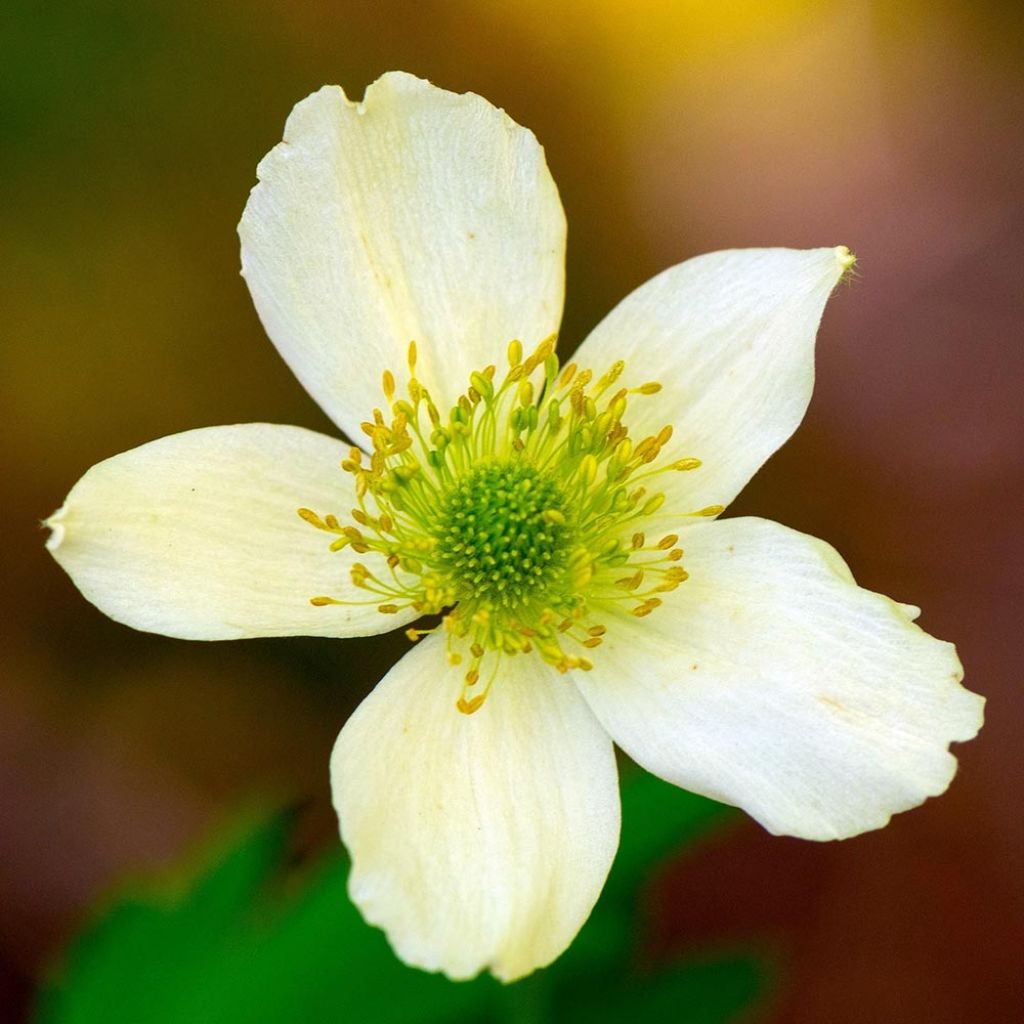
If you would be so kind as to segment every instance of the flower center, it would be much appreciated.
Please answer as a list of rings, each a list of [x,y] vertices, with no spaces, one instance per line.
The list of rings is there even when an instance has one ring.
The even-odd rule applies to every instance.
[[[570,532],[565,519],[565,498],[554,481],[531,465],[520,461],[504,461],[480,466],[461,478],[446,495],[435,527],[431,532],[436,542],[435,555],[438,567],[450,577],[459,601],[472,600],[517,612],[548,595],[566,572]]]
[[[603,642],[608,622],[623,610],[642,618],[663,603],[660,594],[675,589],[687,578],[675,532],[647,539],[667,518],[675,525],[689,517],[718,515],[722,506],[664,513],[665,495],[650,487],[662,473],[695,470],[701,462],[689,456],[658,465],[672,427],[634,442],[623,420],[630,397],[657,393],[658,383],[612,390],[625,368],[621,360],[595,381],[591,371],[559,366],[550,337],[525,359],[518,340],[508,346],[508,370],[500,381],[493,365],[471,375],[468,389],[444,418],[416,374],[416,345],[410,343],[407,398],[397,398],[393,373],[383,373],[383,391],[392,415],[377,409],[362,427],[372,446],[369,456],[354,446],[341,468],[354,475],[358,502],[348,523],[303,507],[297,511],[307,523],[334,536],[329,548],[373,556],[370,564],[355,562],[351,577],[383,614],[441,615],[440,625],[406,630],[412,641],[441,628],[447,634],[449,662],[467,664],[458,708],[468,714],[482,706],[503,657],[534,652],[560,671],[592,668],[589,654]],[[350,603],[332,596],[317,596],[310,599],[316,607]]]

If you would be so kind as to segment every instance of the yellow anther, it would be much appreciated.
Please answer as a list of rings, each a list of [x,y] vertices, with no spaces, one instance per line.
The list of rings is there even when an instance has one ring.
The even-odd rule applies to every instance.
[[[702,461],[697,458],[683,458],[672,463],[669,468],[676,471],[688,471],[696,469],[702,465]]]
[[[649,395],[654,394],[662,390],[662,385],[657,382],[648,382],[634,389],[637,392],[644,395]]]
[[[602,394],[609,386],[615,382],[624,370],[625,364],[623,360],[618,360],[612,366],[598,381],[595,390],[598,395]]]
[[[490,399],[493,395],[494,389],[490,379],[482,373],[478,372],[473,372],[470,379],[472,387],[481,397]]]
[[[460,696],[456,704],[457,709],[462,713],[466,715],[474,714],[483,704],[488,694],[482,693],[467,701],[465,698]]]
[[[666,550],[673,547],[678,541],[678,535],[670,534],[665,536],[658,542],[657,546],[659,549]]]
[[[637,617],[644,617],[648,615],[661,605],[662,601],[657,598],[647,598],[643,603],[632,609],[632,614]]]
[[[383,373],[382,378],[382,389],[386,399],[389,404],[393,401],[396,387],[394,377],[390,370],[385,369]]]
[[[719,515],[725,510],[725,506],[721,505],[710,505],[694,513],[694,515],[705,517],[713,517]]]
[[[507,359],[510,367],[516,367],[521,363],[523,355],[523,347],[521,341],[514,339],[509,343],[507,351]]]
[[[634,452],[634,457],[642,461],[646,458],[647,454],[656,446],[656,439],[652,436],[648,436],[639,442],[636,446]]]
[[[684,570],[680,569],[680,575],[676,576],[671,576],[666,573],[666,582],[660,586],[655,590],[665,590],[674,589],[689,578],[689,574]]]
[[[523,364],[525,374],[528,376],[554,351],[556,339],[556,335],[551,335],[540,343],[531,355],[526,360]]]
[[[645,534],[642,532],[638,532],[633,534],[631,541],[631,546],[635,551],[643,548],[645,541]]]
[[[614,421],[618,422],[625,412],[627,405],[625,397],[615,398],[609,405],[608,411]]]
[[[664,503],[666,499],[664,493],[659,493],[652,496],[644,505],[642,509],[642,514],[646,516],[652,514],[660,508]]]
[[[316,597],[310,598],[310,604],[316,607],[322,607],[332,605],[342,604],[343,602],[327,596],[318,596]]]
[[[414,375],[417,359],[417,348],[415,340],[410,340],[408,348],[407,360],[410,376]]]
[[[318,529],[324,530],[328,528],[326,525],[315,512],[307,508],[299,508],[296,513],[305,521]]]
[[[631,576],[616,580],[616,586],[632,591],[638,588],[643,580],[644,576],[644,572],[641,567]]]

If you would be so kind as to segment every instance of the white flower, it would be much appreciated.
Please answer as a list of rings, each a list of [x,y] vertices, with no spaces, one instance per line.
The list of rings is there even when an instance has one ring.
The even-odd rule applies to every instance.
[[[407,962],[464,979],[486,968],[508,981],[550,962],[570,943],[598,896],[618,843],[619,811],[613,741],[647,769],[681,786],[742,807],[772,832],[825,840],[859,834],[945,790],[956,769],[948,744],[975,736],[983,701],[963,688],[955,650],[913,625],[917,610],[858,588],[842,559],[825,543],[763,520],[714,518],[800,422],[812,391],[814,338],[827,295],[854,259],[845,248],[724,251],[669,268],[625,299],[581,345],[574,365],[562,369],[552,353],[562,307],[565,230],[562,207],[535,137],[476,95],[453,95],[404,74],[385,74],[357,105],[327,87],[295,106],[280,144],[263,161],[240,226],[243,272],[266,330],[303,385],[361,450],[297,427],[256,424],[194,429],[119,455],[89,469],[51,520],[50,549],[87,598],[120,623],[177,637],[211,639],[296,634],[342,637],[380,633],[431,612],[445,613],[372,692],[340,733],[331,764],[334,798],[352,861],[350,895]]]

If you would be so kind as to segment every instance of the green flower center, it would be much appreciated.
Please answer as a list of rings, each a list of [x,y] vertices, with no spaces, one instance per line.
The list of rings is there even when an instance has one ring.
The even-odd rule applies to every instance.
[[[445,497],[432,535],[437,542],[435,552],[437,566],[450,577],[459,600],[474,600],[515,612],[532,602],[543,600],[564,576],[569,552],[570,531],[566,523],[564,496],[554,482],[528,463],[505,461],[480,466],[458,481]]]
[[[656,394],[658,383],[614,389],[625,367],[620,360],[599,378],[571,364],[561,369],[550,337],[525,359],[518,340],[508,346],[508,370],[500,379],[493,364],[470,376],[469,386],[445,418],[416,376],[416,345],[410,343],[407,397],[396,398],[396,382],[390,370],[383,373],[383,391],[391,416],[376,408],[361,428],[370,441],[370,455],[354,446],[341,468],[354,475],[358,502],[348,523],[303,507],[297,511],[307,523],[333,536],[331,551],[346,549],[372,558],[350,564],[351,578],[382,614],[441,615],[440,626],[407,629],[410,640],[443,629],[451,664],[467,663],[457,707],[469,715],[483,704],[503,657],[534,652],[560,671],[591,669],[590,653],[603,642],[607,622],[624,612],[643,618],[662,605],[661,594],[675,589],[687,578],[676,533],[660,534],[666,519],[677,526],[688,517],[718,515],[721,506],[665,514],[665,495],[650,487],[664,473],[698,469],[701,460],[686,456],[658,465],[673,428],[634,441],[623,419],[630,397]],[[330,596],[315,596],[310,602],[323,607],[350,602]]]

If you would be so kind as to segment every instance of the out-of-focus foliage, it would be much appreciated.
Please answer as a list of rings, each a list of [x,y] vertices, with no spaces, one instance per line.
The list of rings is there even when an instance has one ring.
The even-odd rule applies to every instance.
[[[462,985],[403,966],[391,953],[382,934],[364,923],[345,895],[345,865],[340,857],[329,857],[298,878],[282,873],[291,827],[291,815],[279,813],[246,832],[215,862],[182,887],[122,897],[80,937],[67,954],[59,979],[42,995],[37,1024],[204,1024],[208,1022],[373,1021],[377,1024],[429,1024],[459,1021],[587,1022],[599,1019],[704,1024],[726,1021],[755,998],[761,988],[761,967],[745,956],[640,965],[635,941],[640,889],[654,867],[682,843],[693,839],[727,813],[719,804],[682,792],[647,775],[636,775],[623,789],[623,845],[601,901],[575,944],[553,967],[517,984],[505,988],[486,976]]]

